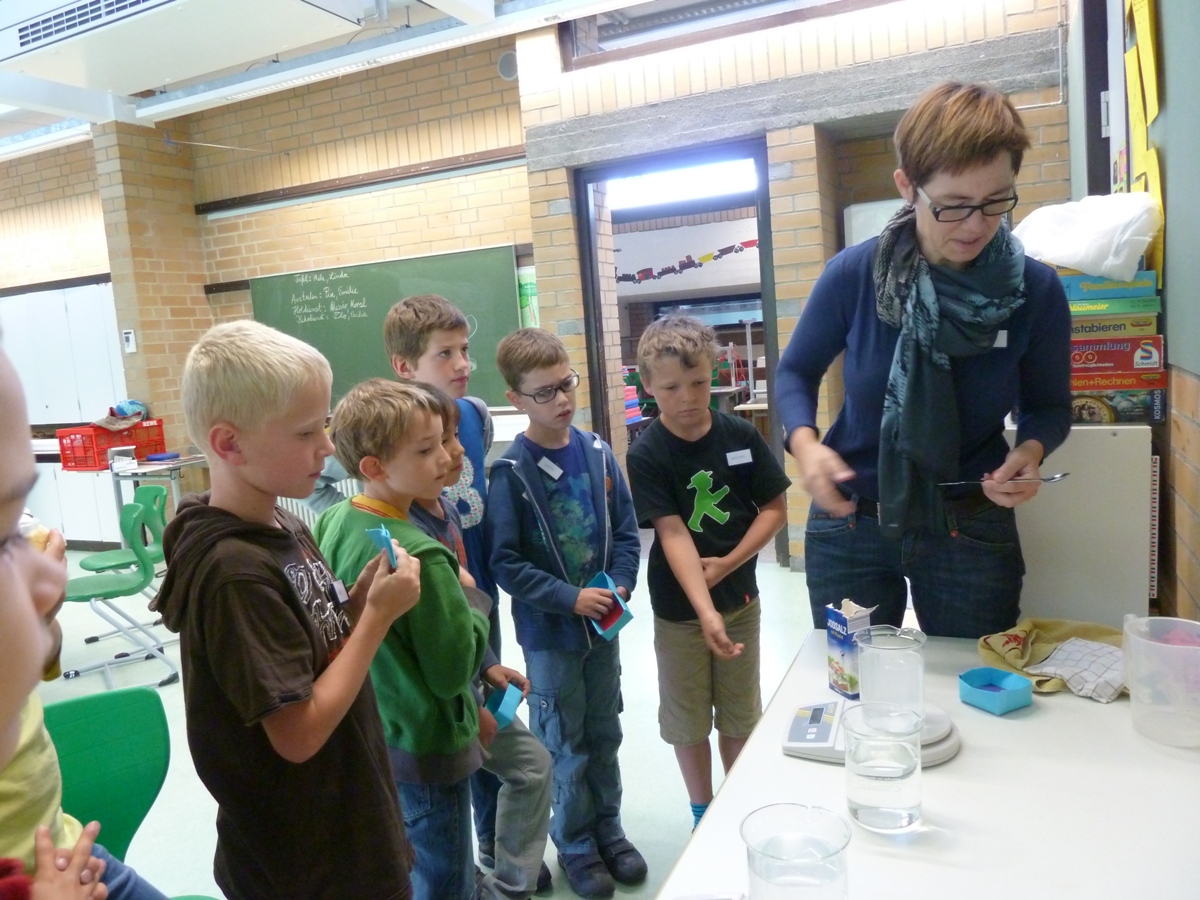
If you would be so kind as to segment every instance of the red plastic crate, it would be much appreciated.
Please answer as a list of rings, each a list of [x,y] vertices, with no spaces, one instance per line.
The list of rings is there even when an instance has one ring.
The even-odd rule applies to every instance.
[[[109,468],[107,451],[111,448],[133,446],[137,458],[144,460],[148,454],[165,452],[165,439],[161,420],[147,419],[128,429],[114,432],[95,425],[89,425],[57,430],[56,435],[59,442],[62,466],[66,470],[89,471],[103,471]]]

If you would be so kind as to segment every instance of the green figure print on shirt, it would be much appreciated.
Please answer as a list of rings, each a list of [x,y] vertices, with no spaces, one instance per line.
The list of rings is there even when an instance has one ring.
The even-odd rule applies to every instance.
[[[705,515],[712,518],[719,524],[724,524],[730,519],[730,513],[722,510],[717,505],[728,493],[730,489],[727,485],[714,493],[712,489],[713,485],[712,472],[700,470],[692,476],[688,486],[696,491],[696,495],[693,512],[688,522],[689,529],[695,532],[703,532],[702,522]]]

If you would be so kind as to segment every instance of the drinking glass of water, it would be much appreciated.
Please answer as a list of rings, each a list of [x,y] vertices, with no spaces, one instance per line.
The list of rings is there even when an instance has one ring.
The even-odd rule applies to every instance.
[[[889,703],[864,703],[845,711],[842,718],[846,750],[847,798],[851,818],[872,831],[895,832],[907,830],[919,822],[921,815],[921,749],[920,738],[924,719],[907,707]]]
[[[846,849],[850,839],[850,827],[842,817],[824,808],[791,803],[780,803],[759,808],[748,815],[741,824],[741,835],[746,845],[750,878],[749,900],[798,900],[847,900]]]
[[[911,709],[919,716],[924,716],[924,667],[923,650],[926,640],[926,634],[914,628],[898,628],[888,625],[874,625],[856,632],[855,637],[859,652],[860,697],[863,703],[894,703]]]

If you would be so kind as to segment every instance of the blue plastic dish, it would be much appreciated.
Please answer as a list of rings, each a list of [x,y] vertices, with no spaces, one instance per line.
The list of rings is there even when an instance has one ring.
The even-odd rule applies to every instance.
[[[522,699],[522,690],[509,682],[505,691],[495,691],[488,699],[485,706],[493,715],[496,720],[499,729],[503,729],[512,723]]]
[[[399,563],[392,542],[392,537],[388,529],[382,527],[370,528],[365,529],[367,534],[379,549],[386,552],[390,562],[393,572]]]
[[[598,634],[606,640],[611,641],[618,633],[632,618],[632,613],[618,591],[615,583],[607,573],[599,572],[586,587],[606,589],[612,593],[616,604],[599,620],[593,619],[589,620]]]
[[[959,677],[959,694],[962,701],[996,715],[1001,715],[1032,704],[1032,682],[1023,676],[991,667],[979,667],[962,672]]]

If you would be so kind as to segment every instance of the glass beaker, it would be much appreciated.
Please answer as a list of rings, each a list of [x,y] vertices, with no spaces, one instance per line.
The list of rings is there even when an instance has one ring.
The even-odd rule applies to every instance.
[[[747,848],[751,900],[784,900],[803,897],[807,900],[845,900],[847,893],[846,851],[851,835],[849,824],[840,816],[828,809],[792,803],[777,803],[754,810],[742,822],[740,831]]]
[[[921,817],[921,760],[920,737],[923,720],[908,708],[891,703],[865,703],[845,711],[842,720],[846,742],[847,803],[852,818],[867,829],[883,832],[905,831],[917,824]]]
[[[919,717],[924,718],[924,669],[923,650],[927,636],[915,628],[897,628],[890,625],[874,625],[858,631],[855,635],[859,653],[860,694],[862,703],[893,703],[911,710]]]

